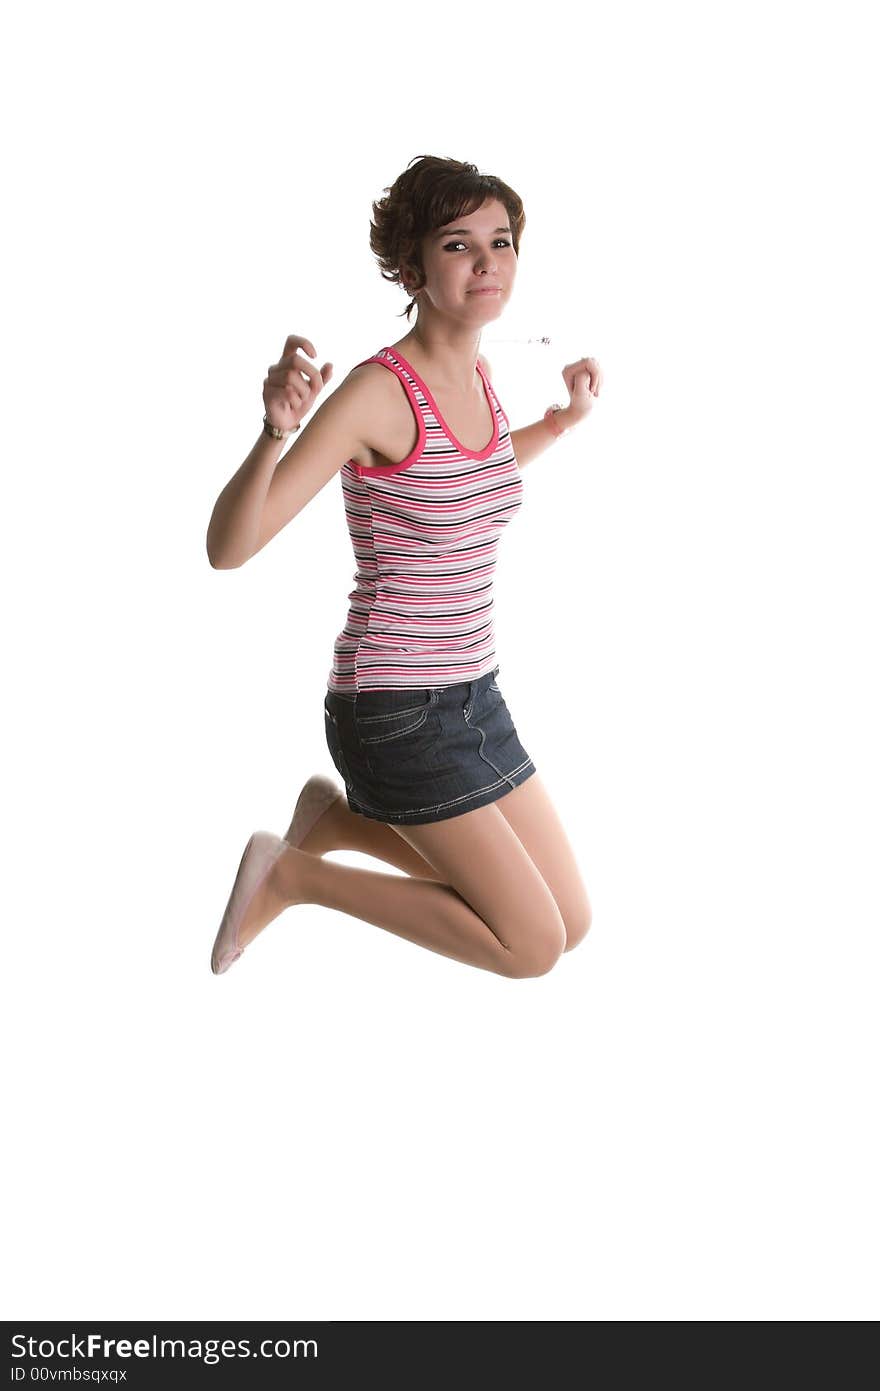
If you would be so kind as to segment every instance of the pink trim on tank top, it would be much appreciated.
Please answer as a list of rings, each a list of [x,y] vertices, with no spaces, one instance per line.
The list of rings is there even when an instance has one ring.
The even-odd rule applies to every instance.
[[[438,424],[458,451],[465,457],[479,461],[489,458],[497,447],[500,431],[498,404],[494,397],[494,393],[479,360],[475,363],[483,385],[485,399],[489,405],[493,420],[493,433],[489,443],[482,449],[477,451],[466,449],[454,435],[440,411],[430,390],[409,362],[392,347],[386,346],[378,351],[389,353],[412,377],[424,395]],[[381,466],[362,466],[354,459],[347,460],[358,476],[390,475],[410,466],[423,452],[427,436],[424,416],[410,383],[385,359],[376,354],[356,365],[377,361],[395,374],[401,382],[416,416],[418,439],[412,451],[403,460],[393,464]]]
[[[405,367],[427,399],[436,419],[458,451],[466,457],[478,460],[486,459],[491,455],[497,445],[499,433],[499,423],[498,416],[488,383],[478,359],[476,365],[482,381],[485,399],[489,405],[493,420],[493,432],[490,441],[483,449],[476,451],[465,448],[452,432],[447,422],[440,412],[430,390],[409,362],[398,353],[396,349],[389,347],[384,350],[390,352]]]
[[[348,462],[358,476],[373,475],[385,476],[401,471],[411,465],[423,453],[427,437],[427,431],[423,414],[412,387],[393,364],[377,354],[355,365],[359,366],[369,362],[375,362],[383,366],[399,380],[405,391],[416,420],[418,434],[417,441],[412,451],[403,460],[396,463],[382,466],[363,466],[351,458]]]

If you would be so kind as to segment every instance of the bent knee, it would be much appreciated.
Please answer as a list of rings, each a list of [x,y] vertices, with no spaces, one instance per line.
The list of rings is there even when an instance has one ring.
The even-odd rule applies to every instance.
[[[555,934],[532,942],[527,947],[509,953],[507,975],[512,978],[526,978],[539,976],[548,973],[558,961],[566,948],[565,936]]]
[[[570,914],[565,917],[566,938],[565,951],[569,951],[583,941],[592,923],[592,912],[588,905],[577,914]]]

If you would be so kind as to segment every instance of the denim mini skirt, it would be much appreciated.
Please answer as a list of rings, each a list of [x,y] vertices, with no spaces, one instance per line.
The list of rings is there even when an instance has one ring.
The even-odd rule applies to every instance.
[[[368,818],[390,823],[421,824],[449,818],[498,800],[537,771],[519,738],[496,678],[499,667],[479,678],[444,687],[370,690],[356,693],[339,693],[326,689],[324,705],[326,739],[333,762],[345,785],[349,809]]]

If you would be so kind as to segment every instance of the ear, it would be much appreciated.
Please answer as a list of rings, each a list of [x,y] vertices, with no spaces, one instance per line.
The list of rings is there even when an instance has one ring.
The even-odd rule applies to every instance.
[[[416,283],[419,278],[419,272],[415,267],[408,264],[404,264],[399,267],[399,272],[401,279],[401,284],[406,292],[412,297],[418,293],[418,289],[411,289],[404,281],[404,277],[411,285]]]

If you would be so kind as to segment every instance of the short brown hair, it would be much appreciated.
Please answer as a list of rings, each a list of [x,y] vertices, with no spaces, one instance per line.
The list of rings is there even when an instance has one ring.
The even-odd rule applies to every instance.
[[[436,229],[476,210],[488,199],[495,198],[502,202],[508,214],[514,250],[518,256],[520,240],[526,221],[522,200],[514,190],[495,175],[480,173],[474,164],[428,155],[414,157],[405,170],[385,192],[387,196],[372,203],[373,219],[370,225],[370,245],[384,278],[398,284],[402,284],[401,269],[404,265],[417,273],[416,292],[423,287],[425,280],[420,247],[421,239]],[[404,312],[408,317],[416,302],[411,298]]]

